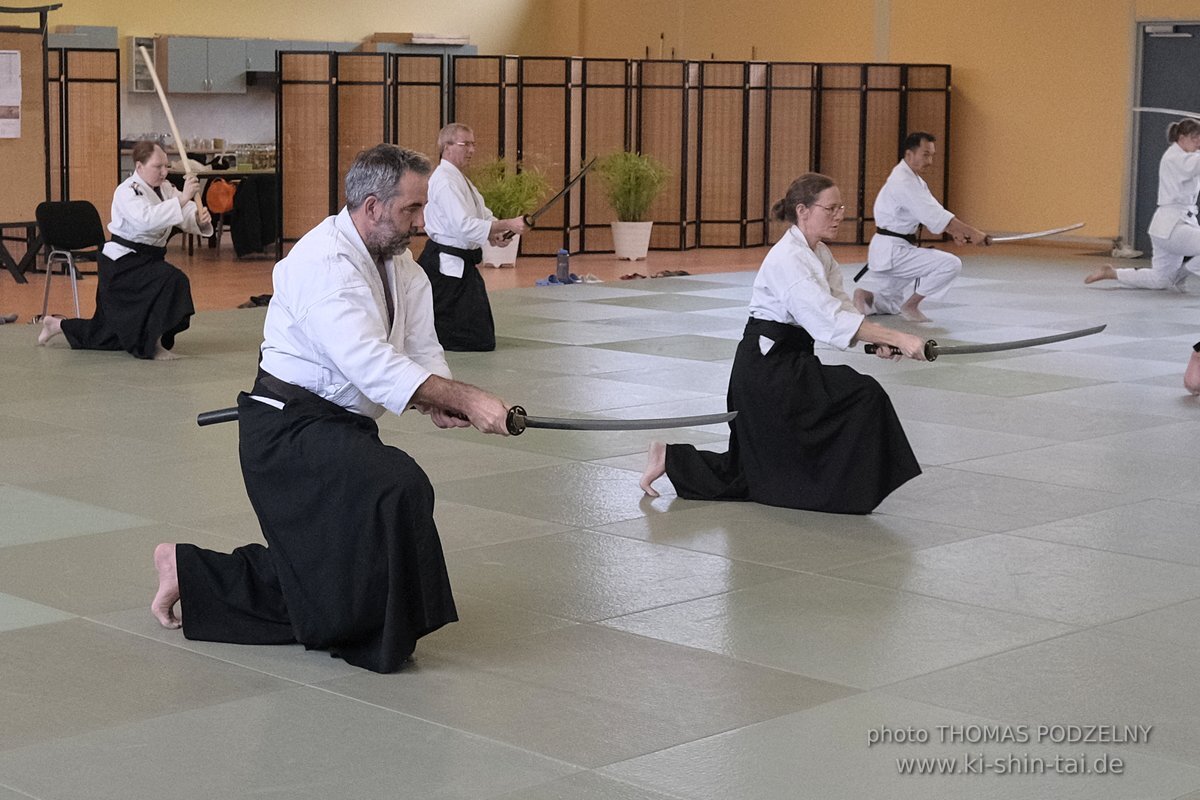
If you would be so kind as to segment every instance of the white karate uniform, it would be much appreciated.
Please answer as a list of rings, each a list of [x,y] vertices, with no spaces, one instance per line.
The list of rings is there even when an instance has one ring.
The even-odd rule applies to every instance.
[[[431,374],[452,378],[434,330],[430,282],[407,250],[384,262],[396,313],[390,329],[382,279],[345,207],[338,215],[327,218],[299,241],[273,271],[273,295],[265,318],[261,368],[281,380],[299,386],[352,412],[378,419],[385,409],[400,414],[409,406],[413,394]]]
[[[1124,268],[1115,270],[1120,284],[1135,288],[1158,289],[1173,288],[1182,292],[1189,270],[1200,274],[1191,264],[1191,259],[1200,255],[1200,225],[1198,221],[1197,196],[1200,191],[1200,151],[1186,153],[1177,142],[1170,145],[1160,160],[1158,198],[1158,206],[1148,229],[1152,245],[1151,269]]]
[[[915,291],[927,298],[939,299],[962,269],[962,261],[952,254],[942,251],[918,247],[900,238],[877,233],[872,236],[868,251],[869,270],[862,287],[874,293],[874,309],[876,313],[897,314],[906,298],[909,285],[916,281]],[[925,181],[902,160],[895,166],[875,200],[874,220],[877,227],[905,235],[915,234],[921,224],[933,234],[941,234],[955,216],[934,199]]]
[[[165,247],[174,226],[188,233],[205,236],[214,234],[211,222],[202,227],[198,225],[196,218],[197,206],[193,200],[181,207],[177,199],[181,192],[168,181],[163,181],[159,188],[162,194],[162,199],[135,173],[116,188],[111,209],[111,220],[108,226],[109,232],[127,240],[156,247]],[[134,251],[116,242],[108,241],[103,248],[104,255],[114,260]]]
[[[492,223],[496,218],[486,205],[480,193],[454,164],[442,159],[432,174],[428,186],[428,202],[424,210],[425,230],[428,236],[439,244],[467,250],[479,249],[488,241]],[[439,271],[444,275],[461,278],[464,271],[464,259],[449,253],[440,253]]]
[[[751,317],[802,327],[816,340],[844,350],[851,346],[864,318],[854,307],[844,289],[841,270],[828,247],[822,242],[812,249],[798,227],[792,226],[766,256],[754,281],[749,311]],[[760,337],[760,350],[765,355],[774,343],[766,337]]]

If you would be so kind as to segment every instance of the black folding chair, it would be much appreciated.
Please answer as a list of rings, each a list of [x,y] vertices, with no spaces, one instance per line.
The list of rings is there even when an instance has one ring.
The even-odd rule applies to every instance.
[[[36,208],[35,215],[43,240],[50,250],[46,260],[46,278],[42,316],[47,315],[51,278],[55,261],[62,263],[71,279],[76,318],[80,315],[77,281],[78,270],[76,264],[77,260],[96,260],[106,240],[100,216],[93,204],[87,201],[78,201],[41,202]]]

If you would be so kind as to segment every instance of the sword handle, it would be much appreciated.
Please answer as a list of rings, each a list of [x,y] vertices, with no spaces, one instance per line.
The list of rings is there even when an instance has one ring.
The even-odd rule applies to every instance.
[[[936,340],[930,339],[925,342],[924,349],[924,353],[926,361],[935,361],[938,355],[937,350],[938,344]],[[868,354],[874,354],[878,351],[879,346],[873,343],[869,343],[864,346],[864,351]]]
[[[198,426],[205,426],[233,421],[237,421],[238,417],[238,407],[231,407],[223,409],[209,411],[200,413],[197,417],[197,422]]]
[[[535,223],[534,218],[528,215],[522,215],[522,220],[528,228],[533,228]],[[504,233],[501,238],[506,241],[511,240],[516,234],[510,230]]]
[[[519,405],[514,405],[508,410],[506,418],[506,427],[510,435],[519,435],[525,431],[526,427],[525,421],[526,415],[525,409]]]

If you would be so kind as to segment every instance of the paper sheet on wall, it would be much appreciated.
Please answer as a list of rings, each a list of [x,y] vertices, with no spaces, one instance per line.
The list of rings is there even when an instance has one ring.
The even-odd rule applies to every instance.
[[[21,138],[21,98],[22,92],[20,51],[0,50],[0,138]]]

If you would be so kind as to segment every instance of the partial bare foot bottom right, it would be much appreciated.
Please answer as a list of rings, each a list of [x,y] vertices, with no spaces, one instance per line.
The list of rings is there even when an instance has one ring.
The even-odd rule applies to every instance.
[[[1117,280],[1116,270],[1110,265],[1104,265],[1085,277],[1084,283],[1089,284],[1103,280]]]
[[[181,619],[174,613],[174,608],[180,597],[176,558],[176,546],[170,543],[161,543],[154,550],[154,562],[159,580],[159,586],[150,608],[155,617],[164,628],[177,629],[181,627]]]
[[[62,333],[61,326],[63,319],[46,314],[42,321],[42,328],[38,335],[37,346],[43,346],[52,339]]]
[[[902,306],[899,311],[900,315],[906,320],[919,323],[931,322],[932,320],[928,317],[915,306]]]
[[[172,351],[165,349],[160,342],[157,344],[155,353],[151,359],[158,361],[164,361],[177,360],[181,358],[181,356],[172,352]]]
[[[852,300],[853,304],[858,312],[866,317],[875,314],[874,303],[874,294],[864,289],[855,289]]]
[[[647,455],[647,463],[639,484],[645,494],[651,497],[660,497],[659,492],[652,487],[652,483],[665,474],[665,453],[666,443],[661,441],[652,441],[648,448]]]
[[[1193,352],[1190,358],[1184,377],[1184,387],[1193,395],[1200,395],[1200,352]]]

